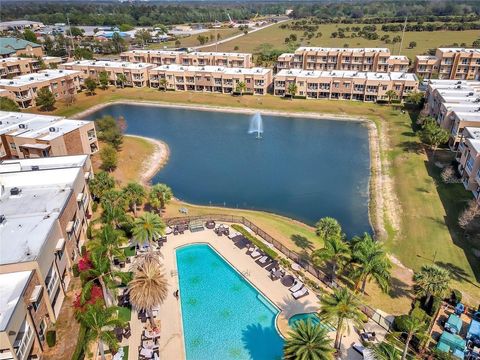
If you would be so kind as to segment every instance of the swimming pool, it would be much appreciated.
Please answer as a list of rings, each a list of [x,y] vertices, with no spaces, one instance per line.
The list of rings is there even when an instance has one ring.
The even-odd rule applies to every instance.
[[[233,268],[214,250],[209,245],[197,244],[183,247],[176,250],[176,256],[180,289],[180,296],[185,348],[187,360],[221,359],[270,360],[282,359],[283,340],[278,333],[275,326],[275,319],[279,310],[274,306]]]

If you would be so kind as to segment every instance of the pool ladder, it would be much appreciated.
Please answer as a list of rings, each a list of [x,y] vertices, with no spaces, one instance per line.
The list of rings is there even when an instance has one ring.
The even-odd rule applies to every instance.
[[[241,272],[243,276],[248,277],[250,277],[250,271],[248,270],[243,271]]]
[[[171,270],[170,273],[171,277],[174,277],[178,275],[178,271],[175,270]]]

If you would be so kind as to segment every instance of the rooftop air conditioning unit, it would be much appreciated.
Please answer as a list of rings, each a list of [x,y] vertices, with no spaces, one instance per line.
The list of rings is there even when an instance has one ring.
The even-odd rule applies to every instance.
[[[5,215],[1,214],[3,215],[0,215],[0,225],[2,225],[6,222],[6,218]]]
[[[21,189],[18,188],[18,187],[14,187],[10,189],[10,192],[11,196],[15,196],[20,194],[21,193]]]
[[[32,165],[31,168],[32,171],[38,171],[39,170],[39,166],[37,165]]]
[[[49,131],[52,132],[58,132],[59,130],[59,128],[55,127],[49,127]]]
[[[25,124],[21,123],[20,125],[19,123],[19,128],[24,129],[28,128],[27,127],[27,124]]]

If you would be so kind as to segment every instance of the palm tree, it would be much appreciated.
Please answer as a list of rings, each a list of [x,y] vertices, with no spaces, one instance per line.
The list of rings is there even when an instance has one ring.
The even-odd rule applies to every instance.
[[[382,342],[382,343],[375,344],[369,347],[369,349],[373,357],[373,359],[378,360],[400,360],[401,356],[401,351],[391,344],[386,342]]]
[[[311,320],[306,321],[297,321],[285,342],[284,347],[284,355],[283,359],[288,360],[295,360],[299,359],[304,360],[333,360],[333,354],[334,350],[331,345],[331,341],[328,336],[325,327],[320,324],[313,324]]]
[[[365,288],[368,281],[373,280],[379,285],[383,292],[387,292],[389,288],[390,273],[392,265],[389,259],[382,243],[373,240],[369,234],[365,233],[363,237],[354,237],[352,240],[352,257],[353,261],[356,266],[352,273],[353,278],[356,279],[355,286],[355,290],[358,290],[361,284],[362,293],[365,293]]]
[[[138,262],[134,272],[133,280],[128,285],[128,291],[130,295],[130,300],[137,310],[146,311],[150,319],[152,327],[156,327],[153,316],[153,308],[163,303],[167,296],[168,292],[168,283],[159,260],[155,255],[150,254],[145,256]]]
[[[429,304],[432,296],[444,297],[450,288],[449,284],[451,279],[451,275],[449,271],[434,264],[430,265],[426,265],[423,265],[420,271],[414,274],[415,285],[414,289],[417,296],[421,297],[426,296],[425,304]]]
[[[240,81],[240,82],[237,83],[236,88],[236,92],[238,92],[242,95],[245,90],[246,90],[246,86],[245,82]]]
[[[408,348],[413,336],[422,336],[425,332],[427,330],[427,326],[425,322],[417,317],[407,316],[403,324],[404,328],[402,333],[406,335],[406,339],[403,350],[401,360],[406,360],[408,352]]]
[[[97,173],[93,179],[89,181],[89,187],[90,191],[95,199],[102,198],[105,192],[109,190],[114,188],[115,184],[114,178],[105,171],[101,171]]]
[[[325,240],[324,248],[314,251],[311,257],[313,262],[316,266],[325,264],[326,262],[330,262],[332,268],[331,279],[333,283],[335,281],[338,268],[341,268],[349,261],[351,254],[349,245],[344,241],[337,235],[332,236],[328,236]]]
[[[295,82],[292,82],[288,85],[287,92],[291,97],[292,100],[295,95],[296,95],[298,88]]]
[[[87,248],[93,251],[97,250],[101,251],[112,261],[114,257],[121,259],[125,258],[124,257],[124,252],[120,250],[120,246],[127,241],[124,235],[123,231],[117,230],[113,226],[109,224],[105,224],[99,231],[95,232],[94,239],[87,243]]]
[[[155,208],[159,213],[171,199],[173,195],[171,188],[165,184],[158,183],[152,186],[148,195],[150,205]]]
[[[118,351],[118,341],[113,331],[116,326],[123,327],[124,323],[117,318],[118,314],[118,307],[110,307],[104,308],[103,306],[96,304],[98,305],[87,305],[86,311],[78,313],[78,320],[87,329],[85,341],[86,346],[93,342],[98,343],[98,349],[100,352],[102,360],[106,359],[105,354],[104,343],[108,346],[110,350],[114,352]]]
[[[116,228],[122,227],[121,225],[129,222],[129,217],[126,212],[127,203],[124,197],[122,192],[117,190],[112,189],[104,192],[101,199],[101,203],[103,210],[101,217],[102,222],[105,224],[112,224]]]
[[[386,95],[388,99],[388,103],[391,104],[392,100],[396,99],[397,97],[397,93],[393,90],[389,90],[384,94]]]
[[[130,208],[133,212],[135,217],[137,216],[137,206],[141,205],[146,195],[145,190],[143,186],[135,182],[129,182],[123,189],[123,193],[128,203]]]
[[[335,289],[333,294],[325,295],[320,300],[321,309],[319,313],[320,320],[333,324],[336,328],[335,348],[340,350],[341,340],[344,333],[350,331],[350,325],[361,327],[364,315],[359,308],[359,303],[352,293],[345,288],[338,288],[340,289]]]
[[[341,226],[337,220],[331,217],[324,217],[319,220],[316,224],[316,233],[324,242],[328,237],[335,236],[343,237],[342,232]]]
[[[165,92],[167,89],[168,82],[165,78],[161,78],[159,81],[159,88],[162,88]]]
[[[151,250],[153,242],[164,234],[165,229],[165,225],[162,220],[156,213],[146,212],[139,217],[135,219],[134,224],[132,231],[133,235],[133,239],[135,243],[143,245],[143,244],[148,243]]]
[[[116,79],[117,87],[119,83],[122,89],[123,89],[127,81],[127,77],[122,73],[118,73]]]

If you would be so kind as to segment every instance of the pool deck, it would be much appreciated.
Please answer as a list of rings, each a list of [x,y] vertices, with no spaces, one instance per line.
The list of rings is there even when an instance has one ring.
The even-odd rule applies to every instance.
[[[289,332],[288,318],[298,313],[314,312],[319,310],[318,298],[311,290],[309,295],[297,300],[292,297],[290,291],[278,280],[273,282],[269,276],[269,272],[260,266],[246,253],[246,249],[240,251],[227,236],[217,236],[211,229],[192,233],[188,231],[181,235],[168,235],[168,241],[162,246],[161,251],[163,258],[164,268],[169,285],[168,296],[164,303],[160,306],[157,319],[160,323],[161,335],[159,341],[160,359],[185,359],[180,302],[172,295],[179,287],[177,272],[175,250],[180,247],[191,244],[202,243],[208,244],[213,248],[237,270],[241,273],[263,294],[281,310],[277,318],[277,328],[284,337]],[[129,359],[137,359],[141,335],[144,325],[138,319],[135,310],[133,310],[131,323],[132,329],[132,335],[129,340],[122,345],[129,345]],[[360,343],[357,332],[352,331],[349,335],[345,335],[342,341],[342,359],[362,360],[362,356],[354,351],[350,346],[355,342]],[[369,322],[366,327],[371,331],[376,331],[381,336],[382,332]],[[334,338],[334,331],[329,335]]]

